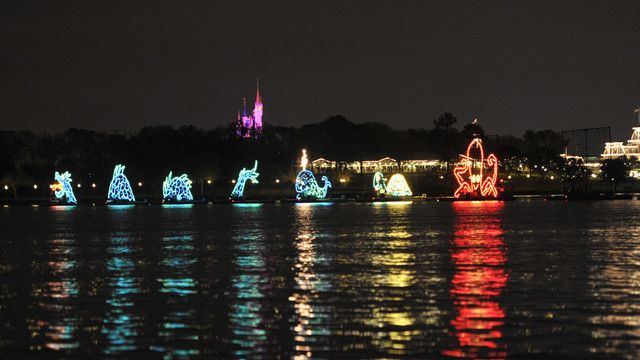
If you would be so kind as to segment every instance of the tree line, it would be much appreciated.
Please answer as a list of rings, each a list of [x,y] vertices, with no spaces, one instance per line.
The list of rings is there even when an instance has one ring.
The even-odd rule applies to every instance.
[[[458,128],[458,119],[450,113],[443,113],[433,121],[433,128],[392,129],[389,125],[373,122],[356,124],[339,115],[330,117],[319,123],[308,124],[298,128],[266,125],[260,139],[241,139],[234,136],[233,123],[206,131],[189,125],[176,128],[169,126],[146,127],[133,134],[106,133],[74,128],[59,134],[37,134],[27,131],[0,131],[0,179],[17,196],[28,191],[34,184],[52,183],[54,171],[71,171],[75,183],[108,185],[115,164],[126,164],[125,172],[130,179],[151,184],[161,183],[170,170],[175,174],[187,173],[194,182],[194,187],[201,186],[206,182],[225,182],[235,177],[241,168],[251,166],[254,160],[258,160],[262,180],[294,177],[301,149],[306,148],[311,160],[321,157],[332,160],[355,161],[378,159],[388,156],[398,159],[438,159],[446,161],[455,160],[474,136],[483,138],[486,149],[497,154],[507,171],[516,164],[538,165],[558,163],[558,155],[564,150],[560,133],[549,130],[539,131],[528,130],[521,136],[487,136],[479,123],[471,123]]]

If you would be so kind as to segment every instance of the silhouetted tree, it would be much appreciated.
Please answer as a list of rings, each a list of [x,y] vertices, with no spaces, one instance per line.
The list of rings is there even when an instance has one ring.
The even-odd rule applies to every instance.
[[[618,184],[626,182],[629,178],[630,164],[625,156],[621,158],[611,159],[607,159],[602,162],[601,167],[601,177],[602,181],[612,184],[614,193],[616,191]]]
[[[438,118],[433,121],[435,129],[450,130],[454,129],[455,131],[454,126],[457,122],[457,118],[451,113],[447,112],[446,113],[442,113]]]
[[[577,191],[587,192],[587,182],[592,173],[590,169],[584,165],[584,161],[571,158],[565,161],[560,170],[562,182],[570,185],[570,191],[574,192]]]
[[[474,121],[474,122],[464,125],[462,132],[462,136],[464,141],[468,141],[474,138],[478,137],[482,139],[486,138],[485,137],[484,131],[480,125],[480,124]]]

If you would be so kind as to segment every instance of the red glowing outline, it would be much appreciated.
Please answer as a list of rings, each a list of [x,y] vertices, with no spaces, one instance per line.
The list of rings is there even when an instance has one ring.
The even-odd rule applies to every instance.
[[[499,193],[496,187],[498,174],[498,166],[499,162],[497,157],[493,154],[489,154],[487,158],[484,157],[484,150],[481,139],[477,138],[471,141],[467,148],[465,155],[461,155],[461,159],[460,164],[454,167],[453,174],[458,186],[453,195],[456,198],[460,198],[461,195],[466,195],[479,190],[481,197],[492,197],[497,198]],[[480,151],[480,159],[475,159],[470,156],[471,149],[478,147]],[[473,174],[473,163],[476,161],[482,165],[479,168],[479,174]],[[483,170],[485,166],[491,171],[491,176],[483,177]],[[472,178],[474,175],[478,177],[479,181],[473,183]]]

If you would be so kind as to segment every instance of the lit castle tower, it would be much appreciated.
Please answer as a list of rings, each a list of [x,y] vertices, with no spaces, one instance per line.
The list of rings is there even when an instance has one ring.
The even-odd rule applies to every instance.
[[[253,112],[253,116],[254,122],[253,121],[254,128],[259,132],[263,131],[262,130],[262,125],[263,105],[261,99],[259,88],[258,80],[256,80],[256,99]]]
[[[256,85],[256,99],[252,115],[247,115],[247,109],[246,98],[243,98],[243,111],[241,116],[239,109],[238,111],[236,127],[236,133],[238,137],[247,138],[258,138],[262,133],[262,128],[263,124],[262,120],[263,110],[263,105],[261,99],[258,82],[257,80]]]
[[[248,130],[252,130],[253,128],[253,117],[247,115],[246,100],[246,98],[243,98],[243,107],[242,124],[243,128]]]

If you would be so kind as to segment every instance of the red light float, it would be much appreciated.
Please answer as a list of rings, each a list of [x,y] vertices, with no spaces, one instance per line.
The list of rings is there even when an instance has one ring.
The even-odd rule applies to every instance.
[[[498,158],[493,154],[489,154],[485,159],[484,151],[481,139],[475,138],[468,146],[465,155],[460,155],[461,158],[457,166],[453,169],[453,174],[458,186],[453,195],[454,198],[467,197],[475,198],[488,197],[497,198],[499,193],[497,186],[496,188],[498,173]]]

